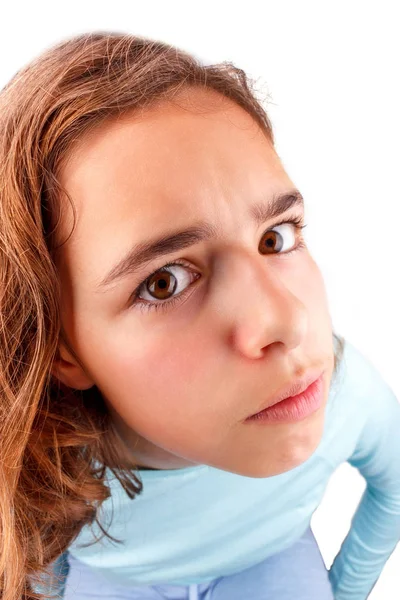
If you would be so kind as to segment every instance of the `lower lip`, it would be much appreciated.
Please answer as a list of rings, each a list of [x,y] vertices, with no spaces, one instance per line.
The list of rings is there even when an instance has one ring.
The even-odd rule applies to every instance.
[[[321,407],[323,403],[323,373],[317,380],[308,387],[305,391],[298,395],[290,397],[246,419],[245,422],[253,421],[268,422],[275,422],[288,423],[300,421],[313,413]]]

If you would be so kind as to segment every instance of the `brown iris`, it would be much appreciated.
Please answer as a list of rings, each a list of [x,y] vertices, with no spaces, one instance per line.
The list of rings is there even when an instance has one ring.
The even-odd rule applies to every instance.
[[[264,242],[262,242],[262,249],[268,253],[278,252],[282,249],[283,245],[283,238],[278,232],[270,230],[272,231],[267,231],[263,237]]]
[[[151,276],[148,282],[147,286],[149,291],[153,294],[157,294],[157,299],[162,300],[166,298],[175,291],[177,285],[177,281],[174,275],[173,275],[168,271],[161,269]],[[171,286],[171,275],[174,281]]]

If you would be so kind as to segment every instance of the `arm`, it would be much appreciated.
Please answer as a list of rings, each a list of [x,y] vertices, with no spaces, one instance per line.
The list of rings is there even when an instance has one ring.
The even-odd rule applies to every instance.
[[[360,418],[364,414],[365,421],[355,449],[348,461],[353,466],[357,468],[366,481],[366,488],[352,520],[350,529],[329,571],[329,576],[336,600],[365,600],[374,586],[384,566],[400,539],[400,404],[391,389],[368,360],[359,354],[360,366],[357,371],[363,393],[358,396],[357,403]]]

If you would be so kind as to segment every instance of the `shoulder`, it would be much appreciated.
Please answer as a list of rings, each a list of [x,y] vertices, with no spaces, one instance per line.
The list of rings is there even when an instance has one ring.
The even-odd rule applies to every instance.
[[[392,410],[396,413],[400,408],[398,399],[397,399],[391,386],[385,379],[380,371],[370,359],[363,352],[350,342],[346,341],[343,358],[344,362],[343,366],[344,370],[343,377],[348,389],[361,401],[361,405],[364,409],[370,415],[384,414]]]
[[[345,340],[343,353],[336,376],[333,377],[332,384],[332,392],[342,400],[341,404],[343,409],[343,403],[352,410],[358,410],[362,409],[362,413],[366,414],[370,411],[374,412],[380,403],[379,399],[384,398],[383,402],[394,407],[399,404],[392,389],[379,370],[363,351],[349,341]]]
[[[353,456],[356,450],[363,451],[375,444],[375,439],[389,434],[389,430],[395,425],[400,426],[400,404],[393,391],[378,369],[363,351],[347,340],[345,340],[342,357],[336,373],[332,378],[330,395],[327,408],[325,438],[329,452],[337,454],[337,465]]]

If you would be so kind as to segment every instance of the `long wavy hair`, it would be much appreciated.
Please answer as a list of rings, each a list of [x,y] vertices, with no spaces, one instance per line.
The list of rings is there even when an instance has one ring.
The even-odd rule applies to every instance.
[[[105,535],[118,542],[105,531],[98,520],[98,509],[111,494],[106,482],[106,467],[110,468],[131,499],[143,489],[136,467],[127,468],[122,459],[121,441],[115,433],[103,399],[97,387],[82,391],[70,389],[50,374],[61,338],[78,361],[63,332],[60,316],[60,284],[56,266],[55,224],[59,222],[61,211],[59,200],[62,194],[71,200],[58,181],[58,174],[71,146],[99,123],[112,117],[147,107],[159,101],[172,98],[183,86],[199,86],[216,91],[240,105],[250,114],[274,144],[272,126],[255,88],[255,82],[241,69],[229,62],[206,65],[192,55],[166,43],[117,32],[91,32],[70,38],[48,49],[14,75],[0,93],[0,425],[1,447],[0,478],[0,596],[2,600],[39,599],[45,596],[32,591],[30,575],[48,576],[50,564],[67,549],[85,524],[97,523]],[[344,340],[333,333],[339,343],[335,358],[335,373],[342,353]]]

